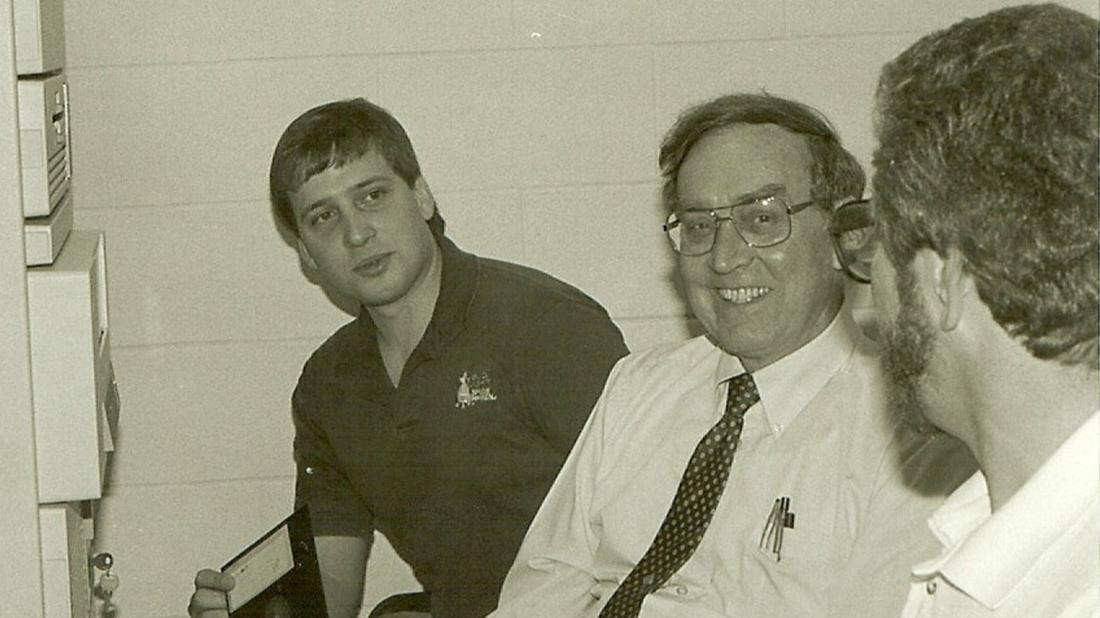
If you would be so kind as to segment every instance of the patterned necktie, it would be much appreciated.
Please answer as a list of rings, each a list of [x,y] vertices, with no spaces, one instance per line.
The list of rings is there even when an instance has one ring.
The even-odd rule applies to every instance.
[[[645,596],[656,590],[683,566],[698,546],[714,513],[725,486],[743,425],[744,413],[760,399],[753,380],[746,372],[729,381],[725,413],[697,445],[683,475],[672,503],[651,545],[642,558],[620,585],[600,614],[598,618],[634,618],[638,616]]]

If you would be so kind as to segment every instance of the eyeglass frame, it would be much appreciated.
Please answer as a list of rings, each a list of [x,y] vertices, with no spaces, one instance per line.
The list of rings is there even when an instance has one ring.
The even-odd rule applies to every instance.
[[[792,205],[782,196],[778,194],[767,194],[749,197],[733,203],[710,209],[694,209],[672,210],[667,217],[662,227],[673,249],[677,254],[692,257],[702,256],[712,251],[717,240],[717,236],[723,222],[730,222],[738,236],[748,246],[754,248],[766,248],[781,244],[789,239],[793,229],[792,216],[812,205],[819,203],[819,200],[813,199]],[[778,199],[783,203],[788,218],[786,234],[779,240],[766,244],[755,244],[746,239],[732,216],[719,217],[716,211],[729,210],[731,215],[733,208],[744,206],[763,201],[767,199]],[[697,253],[685,253],[678,248],[671,235],[673,229],[681,224],[677,214],[686,210],[701,212],[706,212],[715,222],[714,234],[707,250]]]
[[[840,239],[845,232],[866,228],[877,228],[877,223],[869,197],[846,201],[835,208],[829,227],[829,232],[833,242],[834,252],[842,268],[847,275],[857,282],[867,284],[871,283],[870,275],[864,276],[855,272],[846,257],[848,253],[841,248]],[[869,212],[870,225],[841,229],[838,224],[839,219],[837,216],[844,208],[867,203]],[[872,238],[871,242],[878,242]]]

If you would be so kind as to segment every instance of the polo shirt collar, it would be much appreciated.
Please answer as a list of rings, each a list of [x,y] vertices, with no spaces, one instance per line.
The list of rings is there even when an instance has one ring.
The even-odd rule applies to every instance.
[[[476,256],[460,250],[450,239],[443,237],[439,242],[441,250],[442,264],[441,285],[433,315],[420,346],[425,353],[432,356],[465,326],[470,307],[478,290],[480,264]]]
[[[980,471],[953,492],[929,520],[929,526],[945,548],[944,553],[936,559],[916,565],[911,572],[919,579],[927,579],[938,573],[955,587],[990,610],[998,608],[1023,580],[1065,530],[1071,528],[1100,490],[1100,476],[1093,473],[1100,462],[1100,412],[1094,414],[1072,434],[1036,472],[997,512],[991,514],[987,483]]]
[[[760,397],[760,404],[770,427],[777,433],[789,425],[809,403],[831,377],[848,363],[857,343],[863,336],[846,305],[841,307],[828,327],[812,340],[794,352],[752,374]],[[720,351],[720,356],[715,375],[715,384],[724,387],[722,383],[744,372],[743,366],[738,358]]]

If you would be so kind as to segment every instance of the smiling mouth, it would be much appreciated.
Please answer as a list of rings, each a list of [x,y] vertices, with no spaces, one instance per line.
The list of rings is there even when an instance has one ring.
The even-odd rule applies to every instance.
[[[756,301],[768,294],[771,290],[765,287],[740,287],[738,288],[716,288],[716,293],[718,297],[725,301],[735,304],[748,304]]]

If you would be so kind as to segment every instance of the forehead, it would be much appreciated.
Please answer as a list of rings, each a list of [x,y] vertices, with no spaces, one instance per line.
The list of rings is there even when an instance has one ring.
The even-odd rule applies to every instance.
[[[383,156],[374,150],[370,150],[363,155],[340,166],[329,167],[311,176],[295,190],[289,192],[290,201],[295,212],[307,208],[322,200],[335,198],[369,181],[393,180],[399,177]]]
[[[807,145],[802,137],[776,125],[766,124],[741,124],[709,132],[699,139],[686,156],[677,176],[677,192],[679,200],[712,204],[718,204],[735,197],[754,192],[770,184],[783,185],[788,195],[796,199],[809,198],[811,157]]]

